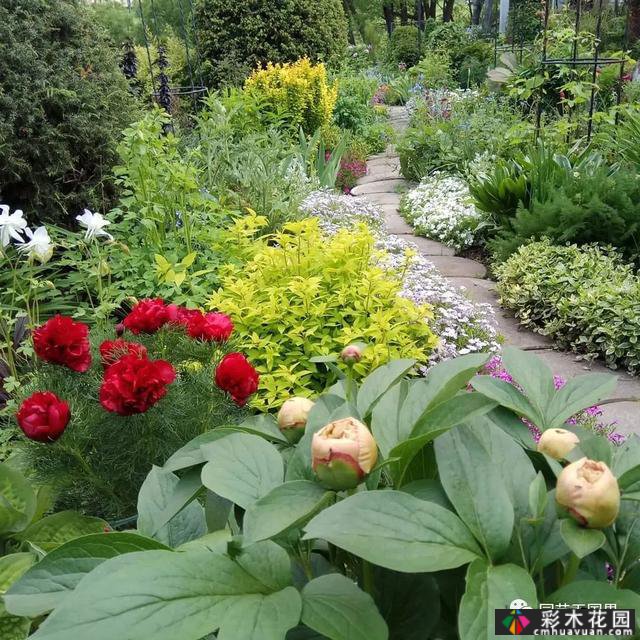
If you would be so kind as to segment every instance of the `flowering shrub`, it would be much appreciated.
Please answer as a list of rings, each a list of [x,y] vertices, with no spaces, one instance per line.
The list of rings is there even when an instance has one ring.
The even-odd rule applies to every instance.
[[[35,371],[16,399],[18,425],[29,439],[22,446],[27,461],[38,479],[51,486],[58,493],[60,506],[76,508],[111,517],[131,514],[135,506],[135,495],[151,464],[161,464],[176,447],[210,428],[213,421],[234,423],[243,415],[239,409],[257,389],[258,374],[240,353],[227,354],[233,347],[232,322],[223,314],[182,308],[157,299],[139,301],[116,329],[100,330],[58,315],[33,331],[37,359]],[[240,366],[229,364],[240,359]]]
[[[472,203],[467,185],[462,179],[452,176],[436,173],[423,179],[420,185],[403,196],[400,212],[414,227],[418,234],[441,242],[459,251],[476,243],[478,238],[478,228],[484,217]]]
[[[346,194],[350,193],[351,189],[357,184],[357,180],[367,174],[367,168],[366,161],[352,154],[348,154],[342,157],[336,180],[336,188]]]
[[[337,86],[328,84],[324,63],[313,64],[305,57],[293,63],[276,64],[268,63],[265,69],[256,69],[245,82],[245,91],[259,97],[263,108],[268,107],[274,112],[284,110],[288,115],[290,125],[296,133],[301,126],[306,134],[312,134],[318,129],[330,123],[337,97]]]
[[[415,359],[393,360],[357,384],[351,364],[334,362],[344,377],[298,416],[302,438],[287,439],[272,416],[248,420],[232,429],[214,429],[177,450],[162,468],[152,468],[139,494],[137,532],[110,533],[94,545],[73,541],[23,572],[3,597],[8,612],[21,617],[49,616],[38,629],[39,640],[80,637],[88,628],[98,640],[123,637],[146,640],[163,628],[162,640],[173,638],[178,619],[181,640],[198,640],[209,635],[246,640],[267,629],[271,640],[317,636],[339,640],[442,637],[475,640],[494,636],[495,609],[508,608],[516,598],[537,609],[539,603],[605,602],[637,610],[640,599],[633,586],[640,537],[634,500],[637,490],[639,443],[637,437],[617,448],[601,436],[582,430],[563,451],[578,458],[573,462],[544,455],[520,420],[526,417],[552,439],[565,435],[566,418],[608,397],[617,384],[613,376],[593,374],[578,377],[560,390],[554,387],[552,374],[536,356],[507,348],[503,362],[519,388],[488,375],[477,375],[489,357],[474,353],[433,367],[425,379],[415,379]],[[208,494],[206,511],[193,496]],[[55,570],[56,583],[42,579]],[[70,585],[62,594],[57,584]]]
[[[318,221],[310,219],[286,225],[270,242],[254,243],[254,256],[243,266],[228,265],[223,276],[221,289],[212,295],[210,305],[234,317],[235,330],[249,358],[260,373],[260,388],[253,404],[262,407],[273,407],[284,394],[305,396],[324,388],[325,376],[311,361],[312,357],[338,352],[349,343],[361,341],[371,345],[355,368],[360,376],[401,353],[426,364],[438,340],[424,320],[432,315],[429,307],[417,305],[399,295],[402,285],[399,277],[372,264],[375,254],[373,237],[363,226],[351,232],[340,231],[330,239],[322,236]]]
[[[341,229],[355,229],[359,223],[365,223],[376,238],[376,248],[382,251],[375,258],[385,270],[400,277],[402,281],[400,295],[419,305],[428,305],[432,312],[425,320],[439,340],[429,359],[432,362],[474,352],[491,351],[498,349],[495,320],[491,306],[473,302],[441,276],[436,267],[419,253],[415,244],[396,236],[387,234],[384,230],[384,217],[380,209],[371,203],[347,196],[340,196],[328,191],[317,191],[309,195],[302,204],[301,209],[305,215],[318,218],[321,229],[328,235],[334,235]]]

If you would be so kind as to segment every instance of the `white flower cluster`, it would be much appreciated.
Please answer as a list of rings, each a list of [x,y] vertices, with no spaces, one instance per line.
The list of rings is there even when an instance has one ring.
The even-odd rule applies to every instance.
[[[26,255],[29,260],[36,260],[43,264],[49,261],[52,257],[54,245],[45,226],[39,226],[32,231],[29,227],[22,210],[17,209],[11,214],[9,206],[0,204],[0,254],[10,244],[11,240],[15,241],[18,252]],[[103,229],[111,223],[99,213],[93,213],[86,209],[83,214],[75,217],[85,229],[85,240],[90,240],[102,236],[112,240],[112,236]]]
[[[377,239],[376,247],[381,253],[379,265],[402,277],[403,287],[401,295],[421,305],[429,304],[434,316],[424,319],[441,341],[430,358],[432,363],[468,353],[475,352],[497,351],[498,345],[493,310],[490,305],[475,303],[467,298],[461,290],[454,287],[442,276],[434,265],[420,254],[415,244],[384,232],[384,216],[379,208],[368,202],[350,196],[338,195],[327,190],[314,192],[302,203],[301,212],[310,217],[317,217],[324,232],[328,235],[332,235],[342,228],[350,229],[361,223],[365,222]]]
[[[460,178],[440,173],[435,173],[423,179],[419,185],[404,196],[401,205],[401,213],[414,227],[417,234],[439,241],[459,251],[474,244],[478,226],[485,218],[472,203],[467,184]]]
[[[311,192],[300,206],[301,212],[308,217],[317,217],[321,228],[325,234],[332,235],[342,228],[350,229],[363,222],[376,234],[380,232],[383,226],[384,222],[380,212],[375,206],[368,202],[360,200],[348,195],[339,195],[328,189]]]

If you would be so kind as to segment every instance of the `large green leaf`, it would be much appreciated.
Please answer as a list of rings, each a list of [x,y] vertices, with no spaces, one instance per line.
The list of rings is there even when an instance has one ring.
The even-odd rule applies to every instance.
[[[542,359],[530,352],[507,346],[502,351],[502,362],[509,373],[520,387],[529,402],[535,409],[539,416],[546,417],[548,409],[556,393],[553,375],[551,370]],[[546,428],[547,425],[535,423],[541,428]]]
[[[261,437],[239,433],[235,433],[204,446],[204,453],[208,461],[202,469],[202,482],[210,490],[219,495],[232,501],[245,509],[254,502],[282,483],[284,472],[282,457],[276,448]]]
[[[458,514],[480,542],[483,549],[489,560],[494,561],[501,558],[509,547],[514,524],[514,510],[511,498],[505,486],[503,477],[487,451],[477,439],[473,430],[467,427],[458,427],[439,437],[435,443],[435,448],[441,483]]]
[[[537,426],[543,424],[544,418],[519,390],[513,385],[505,381],[494,378],[488,375],[475,376],[471,381],[471,384],[475,390],[496,401],[503,406],[509,408],[521,417],[526,417]]]
[[[366,417],[371,411],[376,403],[387,390],[401,379],[412,369],[415,364],[415,360],[411,359],[398,359],[390,362],[374,370],[362,383],[358,392],[357,401],[357,407],[361,416]]]
[[[470,532],[457,516],[439,505],[427,502],[398,491],[365,491],[352,496],[326,509],[313,518],[305,528],[305,539],[320,538],[378,565],[399,571],[414,572],[438,571],[463,565],[475,559],[481,552]]]
[[[283,483],[276,487],[249,507],[245,514],[243,525],[244,537],[251,542],[271,538],[291,528],[300,526],[324,505],[328,504],[333,498],[334,494],[316,483],[304,480]]]
[[[538,605],[535,585],[527,570],[513,564],[491,566],[483,560],[477,560],[470,565],[467,571],[465,593],[461,601],[458,617],[458,628],[461,640],[492,640],[496,637],[494,633],[495,621],[495,609],[509,608],[510,603],[516,599],[525,600],[531,608]]]
[[[423,413],[441,403],[453,398],[458,392],[466,387],[469,381],[486,362],[489,358],[489,354],[469,354],[441,362],[432,367],[424,378],[413,382],[406,401],[403,405],[401,415],[401,422],[406,425],[410,432]]]
[[[94,640],[109,640],[129,638],[140,640],[198,640],[218,629],[218,640],[282,640],[288,630],[298,624],[301,612],[301,597],[290,584],[290,561],[285,551],[271,542],[262,542],[251,546],[234,559],[208,551],[188,551],[180,553],[153,551],[130,554],[106,561],[83,579],[74,591],[49,617],[34,636],[34,640],[69,640],[73,638],[90,638]]]
[[[414,427],[410,438],[400,443],[391,450],[388,457],[394,461],[389,465],[396,486],[401,486],[405,479],[405,475],[414,458],[424,446],[452,427],[463,421],[486,413],[495,407],[495,402],[478,393],[464,393],[447,401],[441,403],[431,410],[423,414]]]
[[[401,419],[401,412],[407,397],[410,386],[409,381],[403,380],[398,384],[394,385],[385,393],[374,407],[371,418],[371,430],[380,450],[385,458],[389,456],[391,449],[410,435],[411,425]]]
[[[604,533],[599,530],[581,528],[574,520],[565,519],[560,522],[560,532],[563,539],[566,544],[577,557],[583,558],[599,549],[605,544],[606,540]]]
[[[32,519],[36,510],[37,500],[34,492],[26,479],[19,473],[5,464],[0,463],[0,535],[22,531]]]
[[[138,529],[141,534],[151,537],[171,547],[176,547],[205,534],[207,530],[204,508],[194,498],[202,488],[199,469],[191,470],[181,478],[162,468],[154,466],[143,483],[138,496]]]
[[[545,428],[561,427],[570,418],[582,410],[597,404],[604,399],[609,398],[616,388],[617,378],[611,374],[593,373],[575,377],[567,382],[561,389],[557,391],[547,410],[547,417]]]
[[[120,555],[147,550],[169,549],[158,541],[135,534],[123,532],[123,533],[94,534],[81,537],[68,542],[49,553],[37,564],[33,566],[16,582],[12,586],[4,598],[7,609],[10,613],[21,616],[36,617],[50,611],[60,604],[76,586],[82,578],[106,560]]]
[[[360,590],[355,583],[342,575],[333,573],[321,576],[312,580],[305,585],[302,591],[302,623],[331,640],[387,640],[388,636],[387,626],[370,595]]]
[[[0,558],[0,596],[2,596],[12,584],[20,578],[36,561],[36,556],[32,553],[25,552],[10,554]]]
[[[19,535],[19,539],[30,542],[46,552],[50,551],[75,538],[94,533],[104,533],[109,527],[107,522],[99,518],[85,516],[72,511],[62,511],[46,517],[32,524]]]

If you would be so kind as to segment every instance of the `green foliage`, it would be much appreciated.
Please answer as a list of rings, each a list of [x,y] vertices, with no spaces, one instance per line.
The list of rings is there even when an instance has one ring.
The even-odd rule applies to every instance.
[[[468,392],[468,386],[485,387],[487,376],[477,375],[487,358],[476,353],[437,365],[423,378],[411,378],[415,360],[397,360],[377,369],[358,385],[349,377],[315,400],[300,443],[286,444],[269,416],[248,420],[231,431],[217,428],[178,450],[164,469],[155,468],[148,477],[139,500],[142,522],[181,522],[182,542],[177,552],[148,548],[127,558],[132,542],[118,534],[106,536],[80,569],[73,561],[84,548],[83,541],[71,542],[30,570],[11,587],[6,603],[10,613],[53,610],[36,635],[40,640],[64,640],[89,627],[95,640],[109,640],[115,633],[143,639],[154,633],[161,640],[197,640],[217,631],[219,638],[250,639],[267,629],[272,640],[319,635],[337,640],[377,640],[422,638],[426,629],[449,629],[444,636],[472,640],[492,638],[495,608],[507,608],[516,594],[535,607],[541,601],[603,601],[637,609],[640,599],[624,578],[637,561],[629,551],[640,543],[633,493],[640,442],[634,437],[619,448],[596,435],[582,437],[575,454],[581,457],[595,442],[618,478],[625,503],[614,526],[603,532],[579,528],[555,507],[555,464],[535,451],[534,439],[521,439],[521,409],[494,397],[493,390]],[[366,478],[366,490],[346,493],[325,490],[312,470],[312,439],[325,424],[347,415],[365,422],[379,444],[383,463]],[[550,425],[603,398],[616,385],[614,376],[580,375],[564,390],[555,390],[552,372],[534,355],[509,348],[505,353],[505,365],[522,390],[511,387],[522,404],[540,408],[536,418]],[[50,598],[48,575],[77,587]],[[593,571],[607,561],[614,567],[616,579],[610,584],[604,571]],[[203,521],[203,510],[209,531],[198,538],[193,526]],[[205,489],[209,498],[204,509],[192,499]],[[140,548],[152,541],[137,536]],[[158,541],[164,532],[146,532]],[[578,581],[572,568],[583,570]]]
[[[436,51],[427,51],[424,57],[413,67],[409,70],[408,75],[415,80],[415,82],[426,89],[434,89],[453,86],[454,83],[451,66],[451,60],[446,52]]]
[[[89,5],[93,20],[99,24],[106,30],[115,46],[120,48],[125,42],[137,43],[141,44],[144,40],[142,25],[138,13],[135,9],[130,10],[120,2],[115,1],[113,2],[99,2]]]
[[[266,0],[259,0],[250,4],[240,3],[235,0],[197,0],[195,16],[198,40],[203,58],[203,70],[212,86],[241,84],[251,71],[270,62],[274,63],[291,62],[306,56],[313,61],[322,61],[332,64],[337,63],[347,48],[347,25],[341,0],[322,0],[310,3],[303,0],[293,0],[275,4]]]
[[[2,507],[0,514],[0,596],[5,596],[6,592],[33,567],[44,554],[52,552],[75,538],[92,534],[103,536],[108,527],[106,522],[98,518],[84,516],[70,511],[43,516],[51,507],[50,492],[44,487],[36,488],[17,470],[6,464],[0,463],[0,503]],[[31,619],[38,615],[22,611],[9,614],[4,605],[0,603],[0,628],[3,638],[21,640],[27,637],[31,624]]]
[[[85,5],[71,0],[8,0],[0,6],[0,148],[3,159],[0,175],[3,199],[14,207],[23,207],[29,216],[44,220],[64,220],[68,214],[76,214],[84,207],[100,208],[115,194],[110,177],[110,169],[115,159],[116,140],[123,128],[137,116],[136,103],[117,64],[118,53],[111,49],[101,28],[95,26]]]
[[[639,317],[640,281],[631,268],[613,251],[591,246],[555,246],[546,240],[520,247],[505,263],[494,267],[499,280],[498,288],[502,302],[508,308],[514,311],[522,324],[550,336],[561,346],[582,353],[591,358],[600,357],[611,367],[620,367],[636,372],[640,371],[640,352],[637,346],[640,333]]]
[[[538,199],[535,195],[529,206],[520,205],[510,224],[491,245],[498,260],[504,259],[517,247],[533,239],[547,238],[556,243],[574,242],[579,244],[600,243],[616,247],[626,259],[638,260],[640,237],[640,186],[637,173],[620,170],[612,174],[606,165],[587,171],[573,170],[562,183],[549,191],[546,197]],[[546,184],[550,186],[554,183],[550,181]]]
[[[393,32],[390,39],[387,53],[389,60],[397,65],[402,64],[407,67],[411,67],[418,63],[422,55],[423,47],[417,27],[410,25],[396,27]]]
[[[93,362],[88,373],[77,374],[57,365],[38,363],[28,384],[23,386],[11,406],[17,407],[21,400],[35,391],[50,390],[70,404],[71,420],[62,437],[54,443],[22,442],[21,451],[35,478],[55,489],[58,507],[77,509],[111,518],[131,516],[135,509],[135,497],[151,465],[163,463],[175,449],[216,424],[237,421],[242,412],[213,384],[213,376],[217,362],[233,345],[222,347],[189,339],[180,329],[164,329],[152,336],[124,336],[129,340],[145,344],[150,359],[165,359],[172,363],[177,372],[177,379],[170,384],[165,398],[144,413],[123,417],[105,410],[98,402],[98,391],[104,375],[98,348],[103,339],[114,339],[113,332],[92,328],[91,335]]]
[[[354,233],[341,232],[330,241],[322,237],[314,220],[288,224],[275,238],[275,246],[255,244],[253,258],[241,267],[231,267],[225,272],[221,289],[212,296],[210,305],[233,316],[237,334],[244,344],[247,355],[261,373],[261,387],[255,402],[261,406],[276,407],[285,395],[307,395],[324,389],[325,377],[310,361],[313,356],[335,353],[351,342],[362,341],[372,344],[356,368],[361,375],[400,353],[425,363],[436,341],[423,319],[430,311],[398,297],[401,283],[370,264],[374,254],[371,236],[364,230]]]
[[[531,131],[531,126],[524,122],[502,101],[470,96],[455,101],[452,105],[452,114],[446,118],[434,117],[413,121],[397,145],[403,177],[416,181],[436,170],[443,170],[464,173],[472,160],[477,156],[486,152],[492,156],[511,155],[528,141]]]

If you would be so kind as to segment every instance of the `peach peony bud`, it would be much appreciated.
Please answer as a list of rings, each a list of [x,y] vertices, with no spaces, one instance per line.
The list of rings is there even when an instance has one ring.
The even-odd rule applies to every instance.
[[[366,426],[354,418],[349,417],[330,423],[314,434],[312,442],[312,467],[323,485],[330,489],[343,490],[355,488],[373,468],[377,460],[377,445],[372,435]]]
[[[572,517],[585,527],[598,529],[605,528],[613,523],[617,517],[620,505],[620,493],[617,481],[608,467],[605,463],[591,460],[584,457],[579,460],[566,466],[558,476],[556,491],[556,500],[559,505],[567,508]]]
[[[341,353],[341,358],[344,362],[348,363],[352,363],[359,362],[362,357],[362,349],[358,345],[352,344],[344,348]]]
[[[559,428],[552,428],[543,432],[537,444],[537,450],[557,460],[565,459],[567,454],[574,449],[576,445],[580,442],[578,437],[573,433],[567,430]]]
[[[304,433],[308,415],[315,403],[306,398],[300,397],[292,397],[284,402],[278,414],[278,424],[281,431],[288,441],[293,444],[299,441]]]

